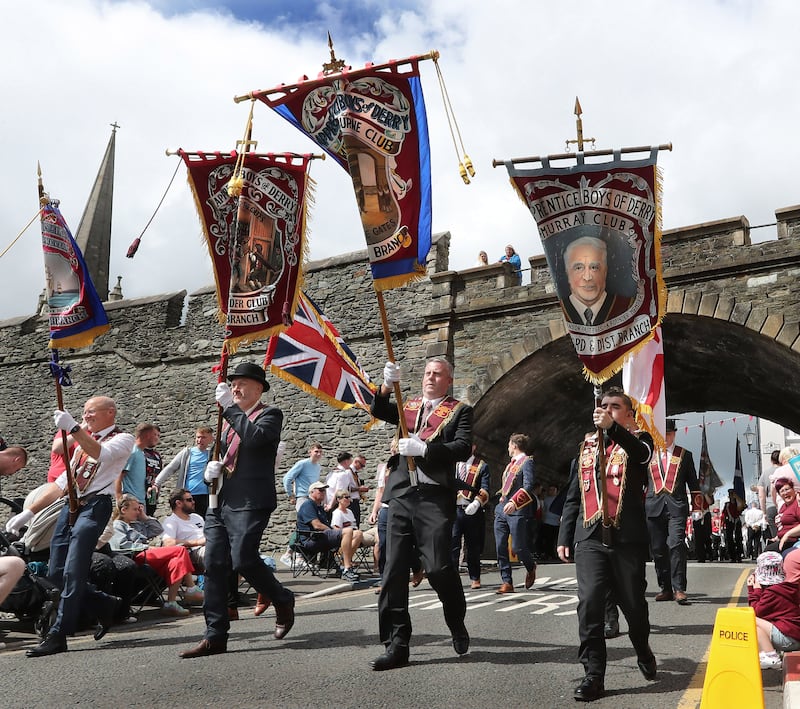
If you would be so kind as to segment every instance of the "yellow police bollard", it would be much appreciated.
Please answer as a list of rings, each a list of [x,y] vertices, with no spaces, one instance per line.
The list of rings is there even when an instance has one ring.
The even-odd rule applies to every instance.
[[[727,709],[731,707],[764,708],[764,698],[756,632],[755,613],[751,607],[738,608],[722,608],[717,611],[701,700],[701,709]]]

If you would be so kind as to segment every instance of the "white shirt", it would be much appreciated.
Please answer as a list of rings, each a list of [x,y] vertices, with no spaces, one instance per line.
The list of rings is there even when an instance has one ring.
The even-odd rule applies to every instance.
[[[329,473],[326,480],[328,487],[326,491],[326,505],[330,506],[334,499],[335,494],[338,489],[350,491],[353,483],[352,471],[348,468],[344,468],[338,466],[334,470]]]
[[[191,513],[188,520],[185,520],[174,513],[165,518],[162,523],[164,536],[174,539],[179,544],[185,541],[194,541],[204,537],[204,521],[202,517],[195,513]]]
[[[760,508],[756,507],[757,508],[748,508],[744,513],[744,518],[745,524],[749,527],[759,527],[763,526],[764,516]]]
[[[349,508],[344,511],[338,508],[333,511],[331,525],[334,528],[339,528],[343,529],[349,527],[356,528],[354,513]]]
[[[440,484],[425,474],[424,470],[417,468],[417,474],[418,482],[424,483],[430,485],[438,485]],[[424,410],[426,403],[431,402],[430,412],[433,412],[439,404],[443,401],[444,397],[439,398],[434,400],[428,400],[423,397],[420,411],[424,412]],[[427,421],[427,417],[423,413],[420,421],[419,430],[423,430]]]
[[[92,432],[93,437],[98,435],[101,449],[98,459],[99,467],[90,484],[80,495],[84,497],[92,493],[103,494],[113,494],[115,482],[122,471],[135,445],[135,438],[130,433],[119,433],[110,438],[104,439],[116,427],[113,425],[98,432]],[[83,452],[80,446],[76,446],[70,465],[73,472]],[[66,470],[54,481],[62,491],[67,489],[67,479]]]

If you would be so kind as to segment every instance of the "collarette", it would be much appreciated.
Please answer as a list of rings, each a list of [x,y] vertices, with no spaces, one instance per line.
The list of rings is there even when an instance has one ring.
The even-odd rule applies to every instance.
[[[116,423],[99,431],[95,432],[89,432],[93,437],[97,437],[98,440],[104,438],[116,428]]]
[[[519,462],[522,458],[526,457],[526,454],[521,452],[512,458],[512,461],[515,463]]]
[[[256,408],[262,405],[262,403],[260,399],[259,398],[254,405],[245,411],[246,415],[249,416],[252,412],[256,410]]]
[[[436,399],[426,399],[424,396],[422,399],[422,405],[423,409],[427,403],[431,403],[431,408],[435,409],[435,408],[447,397],[443,396]]]

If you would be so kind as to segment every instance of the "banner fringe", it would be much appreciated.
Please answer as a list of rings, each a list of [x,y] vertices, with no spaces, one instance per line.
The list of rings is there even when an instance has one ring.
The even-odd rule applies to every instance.
[[[49,349],[63,349],[67,348],[74,349],[78,349],[92,345],[95,339],[106,332],[111,328],[109,324],[97,327],[82,333],[63,338],[60,338],[56,340],[50,339],[48,345]]]

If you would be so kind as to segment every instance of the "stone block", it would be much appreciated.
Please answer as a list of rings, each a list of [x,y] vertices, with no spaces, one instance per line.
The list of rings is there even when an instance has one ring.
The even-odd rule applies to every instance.
[[[717,304],[719,298],[718,294],[711,294],[705,293],[702,297],[697,313],[698,315],[708,317],[713,317]]]
[[[760,332],[767,316],[767,309],[764,307],[753,307],[748,315],[745,326],[755,331]]]
[[[800,335],[800,325],[795,322],[790,323],[784,323],[776,339],[778,343],[790,348],[798,341],[798,335]]]
[[[670,290],[668,295],[667,306],[667,312],[678,313],[682,313],[684,295],[684,291],[680,288],[675,290]]]
[[[690,291],[685,293],[682,310],[683,313],[692,315],[697,314],[702,294],[698,291]]]
[[[750,302],[737,303],[734,306],[730,317],[730,321],[741,325],[745,324],[750,314],[752,306]]]
[[[734,298],[721,294],[719,297],[716,310],[714,317],[720,320],[729,320],[736,302]]]
[[[772,314],[768,315],[760,331],[762,335],[771,338],[775,338],[782,328],[784,321],[783,314]]]

